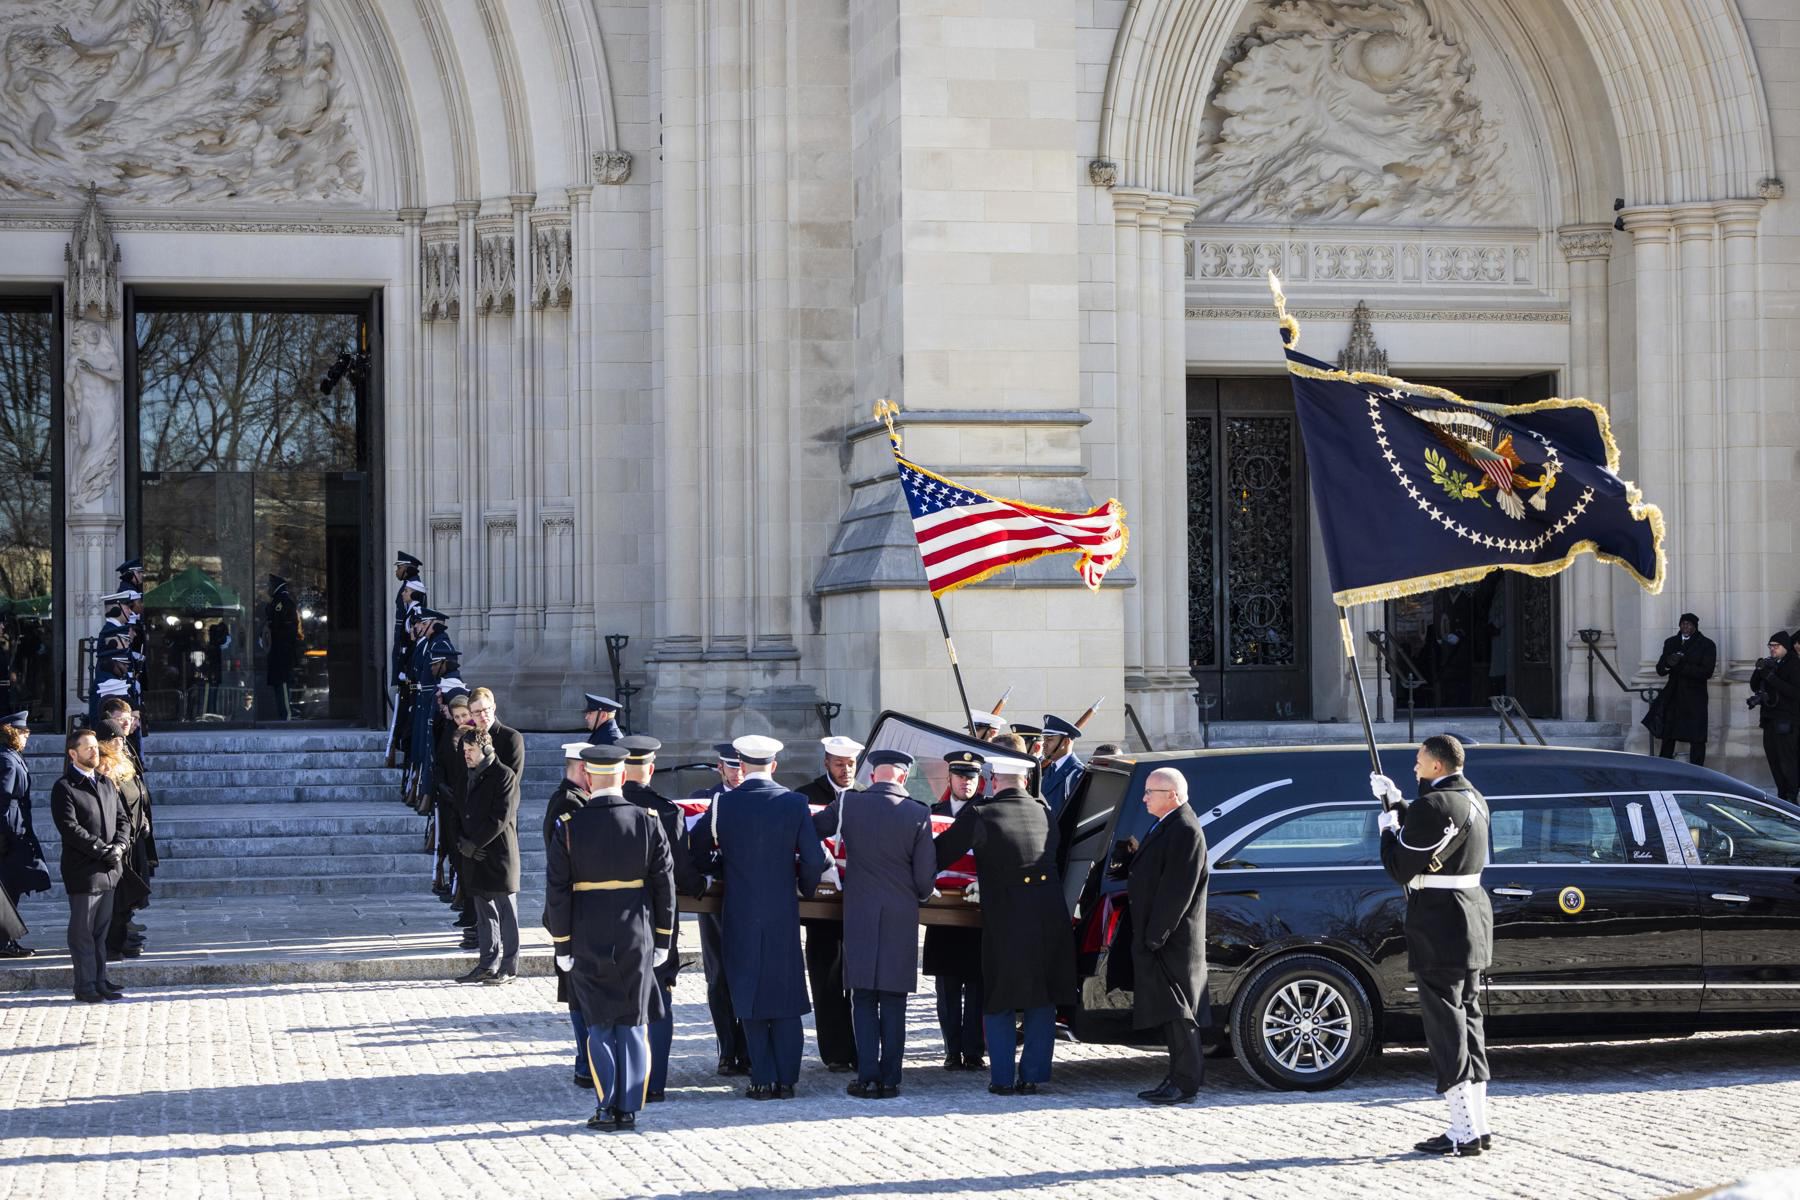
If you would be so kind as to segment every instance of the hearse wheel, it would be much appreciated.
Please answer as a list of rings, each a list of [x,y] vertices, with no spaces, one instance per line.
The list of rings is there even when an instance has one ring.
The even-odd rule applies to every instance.
[[[1237,1057],[1247,1074],[1274,1090],[1322,1091],[1335,1087],[1355,1073],[1372,1050],[1374,1029],[1373,1010],[1365,988],[1352,972],[1332,960],[1315,955],[1299,954],[1279,958],[1259,968],[1246,984],[1234,1016],[1233,1028]]]

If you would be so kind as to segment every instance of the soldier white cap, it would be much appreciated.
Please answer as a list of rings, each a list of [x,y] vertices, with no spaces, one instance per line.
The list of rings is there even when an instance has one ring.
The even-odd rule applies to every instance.
[[[590,744],[583,741],[562,744],[562,752],[565,760],[580,760],[582,751]]]
[[[825,753],[830,756],[844,758],[854,758],[863,751],[864,745],[849,737],[838,735],[820,739]]]
[[[783,743],[771,737],[753,734],[741,736],[733,740],[732,745],[737,752],[740,759],[746,766],[764,766],[775,760],[776,756],[783,750]]]
[[[995,774],[1027,776],[1036,765],[1028,760],[1012,757],[987,757],[986,762]]]

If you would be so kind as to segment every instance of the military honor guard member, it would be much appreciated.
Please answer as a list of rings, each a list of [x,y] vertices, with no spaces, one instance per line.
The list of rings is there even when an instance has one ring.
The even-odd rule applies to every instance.
[[[883,748],[868,754],[872,781],[867,788],[841,796],[842,823],[837,835],[846,858],[843,886],[844,979],[851,991],[858,1077],[846,1090],[854,1098],[885,1099],[898,1096],[904,1052],[906,999],[916,988],[920,905],[934,893],[937,870],[928,807],[908,794],[905,783],[915,761],[910,754]]]
[[[1447,1133],[1417,1143],[1416,1151],[1435,1155],[1477,1156],[1492,1143],[1485,1102],[1489,1070],[1480,1002],[1481,974],[1492,962],[1492,910],[1480,876],[1488,860],[1489,816],[1484,798],[1463,775],[1463,746],[1449,735],[1433,735],[1422,744],[1414,760],[1420,798],[1406,804],[1392,778],[1372,773],[1371,792],[1386,805],[1380,818],[1382,862],[1389,875],[1407,890],[1405,936],[1437,1091],[1449,1101],[1450,1121]]]
[[[1144,790],[1146,810],[1158,820],[1129,859],[1127,891],[1134,977],[1133,1022],[1135,1029],[1162,1028],[1169,1051],[1168,1071],[1162,1083],[1139,1094],[1139,1098],[1158,1105],[1191,1103],[1203,1081],[1204,1065],[1199,1023],[1207,1013],[1206,913],[1209,872],[1206,842],[1199,822],[1189,804],[1187,779],[1177,769],[1163,768],[1150,773]]]
[[[985,1070],[982,1000],[982,929],[934,925],[925,928],[922,964],[924,974],[934,977],[937,1015],[945,1049],[944,1070]],[[933,816],[958,817],[966,806],[980,801],[984,756],[969,750],[956,750],[944,755],[949,775],[946,797],[931,808]]]
[[[734,1013],[724,959],[722,917],[716,912],[705,912],[696,916],[709,1011],[718,1046],[717,1074],[727,1077],[747,1076],[751,1071],[742,1023]],[[713,801],[743,781],[744,768],[732,743],[719,743],[714,746],[719,778],[714,784],[696,790],[687,798]],[[689,852],[688,858],[694,873],[695,897],[703,895],[712,882]],[[689,837],[691,846],[693,825],[699,822],[691,822]]]
[[[844,925],[840,920],[804,919],[806,967],[812,994],[815,1034],[820,1057],[829,1070],[842,1073],[855,1069],[857,1045],[853,1029],[851,1007],[844,981]],[[853,787],[858,756],[863,752],[863,745],[848,737],[834,736],[820,739],[824,754],[824,772],[798,790],[810,805],[825,806],[813,815],[815,828],[821,838],[835,837],[842,810],[839,801]]]
[[[672,854],[662,822],[656,814],[625,799],[621,785],[626,749],[617,745],[589,745],[582,753],[593,787],[582,807],[559,818],[551,839],[546,866],[546,925],[556,949],[557,966],[569,974],[587,1026],[590,1070],[598,1103],[588,1127],[608,1131],[632,1131],[645,1100],[651,1063],[649,1025],[662,1016],[667,1004],[654,972],[670,958],[676,920],[676,900]]]
[[[620,702],[609,697],[585,693],[584,725],[588,732],[588,744],[607,745],[618,743],[624,735],[615,717],[622,708]]]
[[[746,773],[741,784],[713,800],[713,811],[689,832],[694,863],[722,876],[723,953],[733,1009],[743,1023],[749,1053],[752,1083],[745,1095],[755,1100],[792,1099],[799,1072],[804,1040],[802,1017],[810,1010],[800,940],[798,900],[813,895],[826,864],[806,800],[772,778],[783,743],[764,735],[745,735],[732,743]]]
[[[589,744],[585,740],[562,744],[564,773],[546,806],[542,832],[547,855],[560,818],[583,807],[590,795],[587,767],[581,756]],[[578,1088],[592,1087],[587,1058],[587,1027],[567,972],[558,964],[554,969],[557,983],[556,999],[567,1006],[575,1041],[573,1081]],[[548,925],[547,909],[544,921]]]
[[[651,785],[655,770],[655,758],[663,743],[648,735],[627,735],[616,744],[625,750],[623,794],[628,801],[654,815],[663,826],[673,862],[673,877],[677,895],[706,890],[704,881],[693,868],[687,854],[685,816],[680,807],[655,791]],[[679,948],[679,923],[673,927],[668,958],[655,969],[657,986],[662,992],[664,1014],[649,1024],[651,1063],[646,1099],[649,1103],[664,1100],[673,1032],[673,993],[681,966]]]
[[[267,583],[269,598],[264,607],[264,632],[266,641],[265,682],[272,696],[274,719],[289,720],[292,716],[291,690],[295,682],[303,636],[298,606],[286,579],[270,573]]]
[[[394,766],[398,752],[404,754],[414,682],[408,676],[411,654],[411,608],[425,602],[427,594],[420,575],[421,561],[410,554],[399,552],[394,563],[394,577],[399,585],[394,596],[394,621],[390,663],[390,677],[396,692],[387,748],[387,764]]]
[[[1077,995],[1076,966],[1060,875],[1055,863],[1056,839],[1048,808],[1026,789],[1032,764],[1022,758],[990,757],[996,791],[989,799],[966,806],[934,846],[940,871],[971,850],[975,854],[979,901],[983,917],[983,981],[984,1029],[990,1063],[990,1093],[1034,1095],[1050,1077],[1054,1045],[1056,1005],[1074,1003]],[[1023,1012],[1023,1043],[1021,1049],[1014,1025],[1014,1012]]]
[[[1074,744],[1081,736],[1081,729],[1073,723],[1054,715],[1044,717],[1045,742],[1042,753],[1043,764],[1039,792],[1055,818],[1059,817],[1085,772],[1086,764],[1074,751]]]
[[[18,942],[25,932],[23,922],[17,919],[16,904],[26,895],[50,891],[51,879],[33,821],[30,772],[24,753],[31,736],[26,711],[17,711],[0,718],[0,902],[13,910],[13,924],[0,931],[0,958],[30,957],[36,952]]]

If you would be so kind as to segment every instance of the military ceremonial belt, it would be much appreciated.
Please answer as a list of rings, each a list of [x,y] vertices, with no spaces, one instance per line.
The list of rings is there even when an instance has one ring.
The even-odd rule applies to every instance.
[[[1429,875],[1416,878],[1410,882],[1409,887],[1421,889],[1439,889],[1452,890],[1468,888],[1479,888],[1481,884],[1481,875],[1478,873],[1465,875]]]
[[[572,890],[577,892],[588,891],[622,890],[640,888],[646,885],[642,878],[630,880],[581,881],[573,884]]]

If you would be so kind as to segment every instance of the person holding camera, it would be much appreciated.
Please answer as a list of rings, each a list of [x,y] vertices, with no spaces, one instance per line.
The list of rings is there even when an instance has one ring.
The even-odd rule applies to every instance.
[[[1793,643],[1786,631],[1777,631],[1768,641],[1769,656],[1758,660],[1750,681],[1752,694],[1746,702],[1748,707],[1759,710],[1765,752],[1778,796],[1792,802],[1800,788],[1800,668],[1793,655]]]
[[[1665,640],[1656,668],[1658,674],[1669,680],[1658,698],[1660,710],[1660,757],[1672,759],[1677,741],[1687,742],[1690,748],[1689,761],[1695,765],[1704,765],[1709,722],[1707,685],[1716,668],[1717,653],[1715,644],[1699,632],[1698,616],[1684,612],[1679,619],[1677,634]]]

